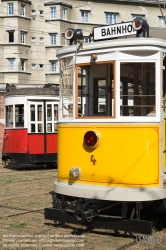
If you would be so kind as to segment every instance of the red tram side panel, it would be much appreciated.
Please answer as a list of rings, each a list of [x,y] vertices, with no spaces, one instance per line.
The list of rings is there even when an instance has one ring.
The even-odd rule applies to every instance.
[[[51,153],[58,152],[58,134],[52,134],[54,135],[48,134],[46,135],[47,139],[46,151],[48,154]]]
[[[57,142],[58,138],[57,133],[57,118],[58,110],[59,98],[55,90],[48,88],[28,88],[24,89],[19,89],[13,90],[7,93],[5,97],[5,130],[3,143],[2,156],[2,160],[5,162],[9,160],[9,164],[16,164],[20,167],[26,166],[45,165],[56,164],[57,158]]]
[[[44,144],[44,134],[28,134],[27,141],[28,139],[27,145],[28,143],[28,150],[29,154],[44,154],[45,149]],[[57,153],[57,146],[58,138],[57,134],[47,134],[46,137],[46,142],[47,140],[46,147],[46,153],[48,154],[53,153]]]
[[[10,152],[11,153],[26,153],[28,152],[27,135],[27,129],[21,129],[23,130],[18,129],[12,130],[14,129],[5,129],[4,139],[3,144],[3,154],[6,153],[6,154]]]
[[[42,134],[29,134],[28,137],[28,144],[29,154],[44,154],[44,135]]]

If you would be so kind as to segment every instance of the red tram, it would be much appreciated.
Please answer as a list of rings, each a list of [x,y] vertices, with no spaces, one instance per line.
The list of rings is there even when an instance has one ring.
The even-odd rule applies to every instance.
[[[16,165],[19,167],[33,166],[42,165],[46,166],[51,164],[56,164],[57,158],[57,129],[58,109],[59,97],[57,92],[52,88],[44,87],[46,88],[28,88],[16,89],[11,91],[6,94],[4,102],[5,102],[5,129],[2,153],[2,161],[7,162],[9,159],[9,164]]]

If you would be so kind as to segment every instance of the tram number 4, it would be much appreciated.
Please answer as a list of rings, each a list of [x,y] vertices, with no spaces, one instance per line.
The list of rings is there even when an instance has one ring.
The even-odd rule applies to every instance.
[[[94,166],[96,162],[96,158],[95,160],[94,155],[91,155],[90,161],[93,163]]]

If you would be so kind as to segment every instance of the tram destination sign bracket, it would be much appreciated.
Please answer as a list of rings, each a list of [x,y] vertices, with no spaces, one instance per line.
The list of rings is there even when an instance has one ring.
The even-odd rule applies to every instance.
[[[133,28],[132,26],[132,22],[124,22],[113,25],[110,25],[98,27],[96,27],[93,29],[93,33],[94,41],[100,40],[104,40],[118,37],[127,36],[136,34],[136,32]]]

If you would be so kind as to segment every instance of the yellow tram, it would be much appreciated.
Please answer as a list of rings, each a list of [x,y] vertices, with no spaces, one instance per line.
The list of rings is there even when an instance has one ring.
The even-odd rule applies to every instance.
[[[57,50],[57,56],[61,65],[60,98],[60,105],[58,127],[58,177],[54,184],[54,207],[45,209],[45,218],[65,222],[75,222],[92,226],[105,226],[113,229],[148,234],[152,233],[152,226],[150,221],[141,220],[141,208],[147,205],[165,208],[166,188],[164,184],[164,177],[166,169],[166,121],[165,97],[166,87],[166,39],[162,30],[156,29],[149,29],[147,22],[137,17],[133,22],[124,23],[108,26],[94,28],[92,34],[94,43],[82,44],[82,34],[79,29],[75,30],[70,29],[66,30],[66,37],[70,40],[71,46]]]

